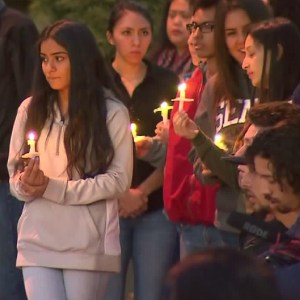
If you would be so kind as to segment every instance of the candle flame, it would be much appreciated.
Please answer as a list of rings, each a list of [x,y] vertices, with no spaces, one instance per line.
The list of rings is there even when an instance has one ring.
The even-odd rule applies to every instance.
[[[178,87],[178,89],[181,93],[181,91],[185,91],[186,89],[186,83],[185,82],[181,83]]]
[[[214,138],[214,141],[216,144],[221,142],[222,141],[222,137],[221,134],[216,134]]]
[[[162,109],[167,109],[168,107],[168,103],[164,101],[164,102],[161,103],[161,109],[164,110]]]
[[[174,108],[172,107],[174,106],[171,106],[165,101],[161,103],[160,107],[153,110],[154,113],[158,112],[162,112],[167,111]]]
[[[28,137],[29,140],[34,141],[35,139],[35,133],[33,132],[29,132]]]
[[[214,137],[214,141],[215,145],[221,149],[223,149],[225,151],[229,150],[228,149],[225,143],[224,142],[223,136],[220,134],[216,134]]]
[[[137,125],[135,123],[131,123],[130,128],[131,126],[131,130],[133,137],[136,137],[137,135]]]
[[[131,123],[131,130],[134,131],[137,129],[137,125],[135,123]]]

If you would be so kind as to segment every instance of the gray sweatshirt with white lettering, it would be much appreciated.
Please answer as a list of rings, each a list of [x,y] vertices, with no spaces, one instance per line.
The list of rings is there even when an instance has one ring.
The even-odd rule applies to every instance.
[[[201,130],[192,142],[194,147],[194,152],[195,156],[192,161],[195,161],[194,168],[197,178],[205,183],[220,181],[220,188],[216,197],[216,210],[215,226],[223,231],[237,232],[237,230],[227,224],[228,215],[233,211],[239,211],[241,212],[245,210],[245,203],[244,198],[238,187],[237,178],[237,169],[229,163],[220,159],[224,155],[232,153],[235,140],[243,128],[246,119],[247,113],[251,106],[250,96],[251,97],[250,89],[247,81],[241,73],[239,84],[243,87],[241,99],[236,99],[232,105],[225,99],[219,100],[219,105],[215,106],[215,93],[216,76],[210,78],[205,87],[201,102],[196,113],[195,121]],[[199,167],[199,159],[211,172],[210,180],[208,180],[207,175],[204,176]],[[218,145],[224,148],[224,151],[214,144],[214,139],[217,133],[219,140]]]

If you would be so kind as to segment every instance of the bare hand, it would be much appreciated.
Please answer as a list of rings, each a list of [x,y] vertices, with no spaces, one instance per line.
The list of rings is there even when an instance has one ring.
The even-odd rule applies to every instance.
[[[174,130],[177,135],[184,137],[191,140],[195,138],[199,131],[199,130],[195,122],[191,119],[189,117],[185,111],[179,111],[174,115],[173,120]]]
[[[120,217],[135,217],[139,215],[144,212],[147,208],[148,199],[146,195],[139,189],[130,189],[122,195],[119,199],[119,213]]]
[[[155,138],[166,144],[168,143],[169,135],[169,131],[170,121],[168,120],[165,124],[163,121],[159,122],[156,126],[155,133],[156,133],[156,137]]]
[[[43,172],[39,168],[39,157],[31,158],[28,164],[25,168],[23,173],[22,174],[20,179],[21,183],[21,187],[24,192],[29,196],[30,196],[34,198],[41,197],[44,193],[47,187],[49,180],[49,178],[45,176]]]

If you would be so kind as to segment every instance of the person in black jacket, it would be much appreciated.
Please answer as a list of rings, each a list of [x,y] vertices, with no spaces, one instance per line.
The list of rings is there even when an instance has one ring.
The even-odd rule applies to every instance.
[[[9,194],[7,163],[9,143],[13,124],[19,103],[29,95],[31,80],[33,76],[32,72],[34,63],[33,59],[34,55],[33,50],[38,37],[38,32],[32,20],[20,12],[6,6],[3,0],[0,0],[0,101],[1,105],[0,114],[0,246],[0,299],[15,300],[26,299],[21,272],[15,266],[16,255],[17,223],[22,210],[22,203],[14,198]]]

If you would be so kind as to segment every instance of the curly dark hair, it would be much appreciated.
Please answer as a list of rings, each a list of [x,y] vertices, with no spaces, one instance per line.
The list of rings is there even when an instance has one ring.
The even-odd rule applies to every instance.
[[[295,193],[300,193],[300,133],[300,124],[299,119],[296,120],[287,121],[282,125],[263,131],[256,136],[251,146],[248,147],[246,151],[246,156],[250,169],[255,170],[254,159],[257,155],[267,160],[272,164],[273,176],[274,180],[280,184],[282,189],[286,181],[290,185]]]
[[[285,120],[296,120],[296,119],[300,120],[300,106],[288,102],[276,101],[274,102],[264,103],[255,105],[249,110],[248,117],[249,121],[256,126],[261,127],[271,127],[276,125],[280,122],[282,122]]]
[[[243,139],[245,135],[249,128],[252,124],[258,127],[266,128],[276,126],[280,126],[288,122],[300,122],[300,106],[286,101],[277,101],[271,102],[257,104],[250,109],[248,113],[247,120],[241,132],[238,136],[235,143],[234,148],[235,153],[243,144]]]

